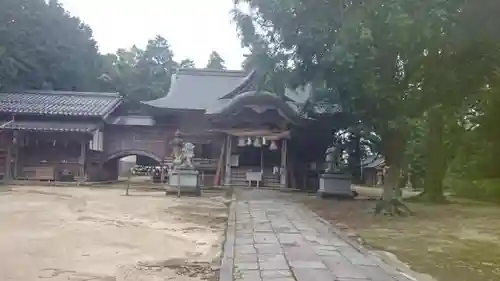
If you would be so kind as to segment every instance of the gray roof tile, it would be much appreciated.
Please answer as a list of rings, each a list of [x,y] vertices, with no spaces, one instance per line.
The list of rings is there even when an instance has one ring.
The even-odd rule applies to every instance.
[[[3,124],[2,129],[13,130],[30,131],[51,132],[73,132],[90,133],[98,129],[98,125],[94,123],[75,122],[35,121],[13,121],[11,122],[7,121],[3,121],[4,125]]]
[[[275,94],[270,92],[262,91],[250,91],[239,94],[224,104],[221,103],[219,108],[205,112],[208,114],[222,114],[225,112],[231,112],[235,107],[239,107],[243,104],[251,103],[257,105],[269,105],[274,107],[278,109],[283,114],[285,118],[292,122],[297,122],[300,117],[299,112],[300,114],[299,108],[291,106],[292,102],[286,102]]]
[[[98,93],[76,92],[44,91],[29,91],[18,93],[0,93],[0,113],[19,114],[52,115],[79,116],[86,116],[101,117],[109,113],[119,105],[121,101],[121,97],[116,93]]]
[[[247,81],[249,74],[242,71],[238,71],[197,69],[180,69],[176,74],[172,76],[172,82],[170,91],[166,96],[155,100],[142,102],[151,106],[160,108],[196,110],[206,110],[217,105],[219,98],[232,92]]]
[[[375,155],[371,155],[366,158],[362,163],[363,168],[379,168],[385,165],[385,158],[381,155],[377,154]]]
[[[241,95],[248,95],[248,93],[255,92],[255,82],[256,77],[255,72],[247,73],[243,71],[211,70],[207,69],[180,69],[176,74],[172,76],[172,82],[170,91],[166,96],[155,100],[142,102],[142,103],[156,108],[190,110],[204,110],[206,114],[217,114],[224,110],[230,103]],[[295,114],[299,114],[301,105],[308,99],[311,92],[311,88],[309,84],[308,86],[293,90],[287,89],[285,93],[285,99],[286,105],[292,109]]]

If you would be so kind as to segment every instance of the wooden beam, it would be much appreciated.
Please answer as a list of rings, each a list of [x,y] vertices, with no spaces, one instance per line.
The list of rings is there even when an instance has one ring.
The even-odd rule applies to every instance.
[[[14,122],[14,118],[13,120],[11,120],[1,125],[0,124],[0,129],[6,128],[4,127]]]
[[[12,178],[12,168],[11,164],[12,160],[12,142],[10,142],[7,147],[5,162],[5,170],[4,179],[8,184]]]
[[[87,144],[87,140],[85,137],[81,142],[81,150],[79,159],[80,169],[79,175],[80,181],[85,181],[85,164],[86,160]]]
[[[231,185],[231,161],[232,141],[232,137],[231,135],[227,135],[226,137],[226,141],[225,164],[225,172],[224,185],[228,186]]]
[[[222,129],[215,129],[212,131],[216,132],[220,132],[224,133],[228,135],[239,137],[265,137],[265,138],[270,140],[289,139],[291,136],[290,131],[287,130],[283,131],[277,131],[258,129],[254,130],[246,129],[228,129],[230,130]]]
[[[214,186],[218,186],[222,184],[221,183],[222,172],[224,169],[224,157],[226,146],[226,141],[224,141],[221,147],[218,163],[217,162],[216,174],[214,180]]]
[[[281,174],[280,183],[283,187],[284,188],[288,188],[288,177],[287,168],[288,170],[287,163],[287,158],[288,148],[287,141],[288,140],[285,139],[281,140]]]
[[[17,179],[18,175],[18,171],[19,153],[19,135],[20,135],[18,131],[14,131],[13,134],[13,139],[14,153],[14,157],[13,174],[12,176],[14,180]],[[14,142],[14,139],[15,140],[17,141]]]

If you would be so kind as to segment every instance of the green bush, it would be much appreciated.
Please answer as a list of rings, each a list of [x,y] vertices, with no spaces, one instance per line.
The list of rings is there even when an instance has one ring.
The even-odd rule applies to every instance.
[[[500,203],[500,178],[493,178],[495,179],[474,180],[452,179],[447,179],[445,183],[447,187],[454,192],[455,195],[461,197],[479,200]]]

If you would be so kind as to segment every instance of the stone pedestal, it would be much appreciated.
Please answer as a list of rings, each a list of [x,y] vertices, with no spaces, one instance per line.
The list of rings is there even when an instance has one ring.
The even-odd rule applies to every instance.
[[[319,183],[320,187],[317,193],[319,197],[324,198],[336,198],[353,199],[354,195],[351,186],[351,176],[349,175],[337,173],[329,173],[327,174],[321,174],[319,178]]]
[[[180,193],[183,194],[187,193],[189,194],[193,194],[197,196],[201,196],[201,191],[199,183],[199,172],[195,170],[185,169],[178,169],[170,172],[168,183],[168,187],[166,189],[166,193],[178,193],[180,188]]]

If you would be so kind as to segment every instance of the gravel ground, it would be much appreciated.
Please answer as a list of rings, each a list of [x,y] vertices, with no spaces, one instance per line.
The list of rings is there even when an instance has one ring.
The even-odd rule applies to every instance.
[[[50,281],[69,280],[87,281],[102,280],[130,280],[139,281],[162,280],[215,280],[216,273],[227,215],[227,200],[222,192],[208,193],[201,197],[184,197],[166,196],[161,192],[131,191],[131,196],[124,196],[124,191],[120,189],[99,189],[95,188],[23,186],[6,189],[0,193],[0,254],[3,258],[0,264],[0,280],[5,281],[12,280],[21,281],[44,280]]]

